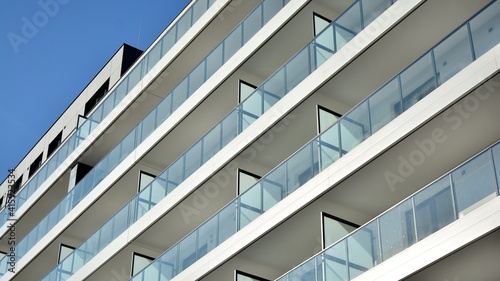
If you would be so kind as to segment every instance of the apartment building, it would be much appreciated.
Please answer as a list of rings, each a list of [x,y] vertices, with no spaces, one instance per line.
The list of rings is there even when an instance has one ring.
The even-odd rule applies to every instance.
[[[500,131],[498,110],[500,103],[500,4],[499,0],[453,1],[405,0],[193,0],[116,82],[112,83],[83,120],[31,175],[18,185],[15,196],[0,213],[0,250],[6,254],[0,261],[0,280],[312,280],[495,280],[500,273],[496,263],[500,255]],[[9,244],[11,235],[16,237],[15,247]]]

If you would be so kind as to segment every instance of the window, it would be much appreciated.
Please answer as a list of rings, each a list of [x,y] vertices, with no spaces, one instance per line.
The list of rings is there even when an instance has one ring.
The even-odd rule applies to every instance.
[[[238,186],[238,194],[242,194],[243,193],[255,184],[261,177],[246,171],[239,169],[238,170],[237,180]]]
[[[315,37],[331,23],[331,20],[328,19],[316,13],[313,13],[313,31]]]
[[[321,133],[330,127],[337,122],[341,115],[335,112],[323,107],[319,105],[317,107],[318,133]]]
[[[0,197],[0,209],[3,205],[4,196]]]
[[[143,171],[140,171],[139,176],[138,192],[140,192],[154,180],[157,177],[153,175]]]
[[[68,191],[70,191],[80,181],[84,178],[86,174],[90,172],[90,170],[94,167],[85,164],[83,163],[78,162],[72,169],[70,172],[70,176],[68,186]]]
[[[87,116],[102,99],[108,91],[109,87],[109,77],[103,84],[94,94],[87,102],[85,105],[84,115]]]
[[[42,153],[33,161],[29,168],[29,177],[31,178],[34,174],[40,167],[42,163],[42,159],[43,153]]]
[[[249,96],[254,92],[257,87],[242,80],[239,80],[239,103],[246,99]]]
[[[48,147],[47,156],[48,157],[58,148],[61,143],[62,139],[62,130],[50,143]]]
[[[11,187],[12,194],[18,193],[17,192],[20,188],[22,184],[22,180],[23,176],[21,175],[18,179]],[[8,198],[8,201],[10,201],[10,198]]]
[[[235,272],[235,281],[268,281],[270,280],[266,279],[250,274],[237,270]]]
[[[80,115],[78,117],[77,124],[77,128],[78,128],[88,119],[84,116]]]
[[[358,225],[343,219],[330,215],[326,213],[322,212],[322,230],[323,234],[322,245],[324,249],[330,246],[341,239],[343,237],[360,227]]]
[[[6,252],[4,252],[0,251],[0,260],[4,258],[6,256]]]
[[[132,259],[132,263],[131,276],[134,276],[150,264],[154,259],[155,258],[150,257],[137,253],[134,252],[133,255]]]
[[[73,252],[75,248],[64,244],[60,244],[59,252],[58,257],[58,261],[56,262],[60,263],[62,261]]]

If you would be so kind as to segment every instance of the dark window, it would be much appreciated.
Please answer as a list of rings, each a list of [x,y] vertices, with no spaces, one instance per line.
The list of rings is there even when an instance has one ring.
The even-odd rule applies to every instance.
[[[87,102],[85,105],[85,109],[84,114],[86,117],[92,110],[102,99],[108,91],[109,87],[109,78],[96,92]]]
[[[70,176],[68,190],[70,190],[81,180],[85,177],[85,175],[94,167],[85,164],[83,163],[77,163],[72,169],[70,173]]]
[[[21,175],[18,179],[11,187],[12,194],[18,193],[16,192],[20,189],[22,182],[22,180],[23,176]],[[8,201],[10,201],[9,199]]]
[[[43,153],[42,153],[33,161],[29,168],[29,177],[31,178],[34,173],[39,169],[42,163],[42,159]]]
[[[48,147],[47,157],[48,157],[60,146],[62,139],[62,130],[51,142]]]

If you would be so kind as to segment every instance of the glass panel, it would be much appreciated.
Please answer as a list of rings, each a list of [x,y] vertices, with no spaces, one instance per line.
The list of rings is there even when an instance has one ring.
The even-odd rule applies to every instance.
[[[286,88],[287,92],[291,91],[294,88],[302,81],[311,73],[311,67],[310,69],[311,62],[309,54],[309,49],[305,48],[295,55],[287,64],[285,68],[286,70],[286,82],[287,86]]]
[[[256,218],[262,214],[262,196],[260,188],[252,188],[247,191],[240,196],[238,200],[238,204],[240,205],[239,214],[239,230],[245,226]]]
[[[274,99],[278,100],[282,97],[287,93],[285,72],[286,72],[285,68],[281,68],[281,69],[277,71],[274,75],[267,80],[261,88],[263,88],[266,97],[269,96],[273,97]],[[271,102],[269,107],[275,104]]]
[[[186,237],[181,240],[179,244],[179,261],[180,269],[183,270],[190,266],[190,265],[196,261],[196,248],[197,232],[195,231],[190,234]]]
[[[392,0],[370,0],[368,1],[362,1],[363,17],[364,23],[364,27],[365,27],[378,17],[381,14],[389,7],[392,5]]]
[[[248,42],[249,39],[261,28],[262,24],[262,6],[258,6],[250,15],[248,15],[243,24],[244,43]]]
[[[379,244],[377,220],[364,226],[347,238],[349,269],[349,274],[351,280],[363,273],[380,263],[381,260],[379,254]]]
[[[240,102],[245,100],[255,91],[256,87],[245,82],[240,80],[239,83],[239,100]],[[258,98],[257,101],[258,103]]]
[[[263,201],[264,211],[266,211],[273,206],[282,199],[285,194],[285,189],[284,191],[285,183],[285,165],[281,165],[272,171],[265,177],[263,179],[261,183],[263,191]]]
[[[313,165],[314,167],[313,157],[311,149],[313,147],[309,144],[296,153],[290,158],[286,161],[287,173],[287,189],[288,195],[304,184],[314,176]]]
[[[419,241],[442,228],[455,220],[455,214],[454,210],[450,184],[450,177],[447,176],[429,186],[414,196],[416,222],[417,236]]]
[[[324,274],[324,281],[332,281],[347,280],[347,271],[346,264],[347,266],[346,257],[346,240],[344,240],[331,247],[328,249],[319,256],[323,262],[322,271]],[[320,264],[318,257],[317,260],[317,264]],[[318,278],[318,281],[323,279],[323,278]]]
[[[369,136],[370,132],[369,116],[365,113],[368,112],[368,105],[366,101],[365,101],[347,114],[342,118],[340,122],[341,130],[341,142],[342,150],[343,154],[347,153],[363,141]]]
[[[439,85],[443,83],[468,65],[473,61],[472,53],[467,26],[464,26],[456,31],[444,41],[434,48],[434,52],[436,64]]]
[[[241,25],[240,25],[228,35],[224,42],[224,58],[226,61],[236,53],[242,45],[242,29]]]
[[[335,161],[340,158],[340,150],[339,129],[339,123],[333,126],[319,136],[319,142],[321,170],[323,170],[331,165]]]
[[[237,231],[236,222],[237,206],[237,202],[234,201],[225,207],[217,214],[219,227],[219,233],[218,235],[219,239],[218,243],[220,244],[231,236]]]
[[[404,111],[420,100],[437,87],[436,81],[434,73],[434,69],[431,52],[428,53],[415,62],[400,74]]]
[[[176,42],[176,30],[175,26],[172,28],[167,32],[162,40],[162,56],[164,56],[173,46]]]
[[[474,49],[476,58],[478,58],[497,44],[498,44],[498,38],[500,38],[500,17],[498,16],[500,9],[500,2],[496,0],[492,5],[470,21],[470,26],[472,34]]]
[[[215,127],[206,134],[203,138],[203,153],[202,160],[204,164],[207,161],[220,150],[223,148],[220,146],[221,142],[221,127],[222,126],[218,125]]]
[[[369,103],[370,109],[369,109],[371,125],[372,129],[372,133],[374,133],[391,121],[397,117],[402,111],[401,104],[401,99],[399,85],[399,80],[396,78],[391,81],[378,90],[376,95],[369,96]]]
[[[134,253],[133,255],[133,259],[132,274],[133,275],[137,274],[139,272],[149,265],[153,259],[153,258],[148,257]]]
[[[200,258],[215,248],[218,244],[218,232],[217,234],[218,226],[218,217],[214,216],[207,221],[202,225],[200,227],[198,231],[199,235],[198,250],[198,254]]]
[[[223,49],[223,44],[219,44],[210,54],[207,58],[206,61],[206,73],[205,77],[208,79],[210,77],[221,67],[224,62],[223,53],[224,47]]]
[[[499,194],[500,192],[500,146],[498,143],[492,150],[495,166],[496,175],[497,185],[499,188]]]
[[[139,82],[142,76],[141,77],[142,67],[142,62],[143,64],[142,60],[130,73],[128,76],[128,88],[130,92]]]
[[[495,197],[497,188],[495,180],[492,160],[490,154],[485,153],[476,157],[476,158],[465,164],[452,173],[452,179],[457,211],[459,218],[465,215],[481,205]]]
[[[155,176],[151,175],[141,171],[139,177],[139,192],[141,191],[155,179]]]
[[[319,129],[319,133],[321,133],[330,127],[338,121],[339,117],[339,116],[321,107],[318,107],[318,120],[319,124],[318,125]]]
[[[347,10],[337,19],[335,21],[336,24],[340,26],[345,30],[351,32],[349,33],[355,34],[359,33],[361,31],[362,27],[361,22],[362,24],[361,16],[360,1],[358,1],[358,2],[354,4]],[[367,1],[362,1],[365,2]]]
[[[260,177],[251,174],[242,170],[238,170],[238,186],[239,194],[243,193],[258,182],[260,178]]]
[[[313,14],[314,33],[314,36],[316,36],[327,27],[330,25],[331,21],[317,14]]]
[[[202,162],[202,141],[198,141],[197,143],[188,150],[184,156],[185,160],[185,176],[187,177],[193,173],[201,166]]]
[[[59,252],[58,263],[60,263],[62,261],[71,254],[74,250],[74,248],[62,244],[61,243]]]
[[[190,27],[191,26],[191,22],[192,10],[190,9],[180,18],[176,25],[177,29],[177,41],[185,34]]]
[[[316,273],[315,270],[316,268],[314,259],[311,259],[298,267],[293,271],[289,274],[288,279],[296,281],[295,280],[299,281],[306,280],[315,280]]]
[[[148,72],[152,69],[161,58],[161,47],[162,43],[161,41],[153,47],[147,57],[148,61],[147,66],[148,66],[147,71]]]
[[[356,229],[357,227],[351,225],[341,221],[333,217],[323,215],[323,227],[324,247],[327,248],[331,245],[338,241],[342,238]]]
[[[333,55],[335,51],[334,28],[333,26],[329,26],[320,34],[313,40],[312,47],[314,49],[315,61],[315,68],[319,67],[322,64],[329,58]]]
[[[408,199],[380,217],[379,219],[382,250],[382,255],[384,261],[412,245],[415,241],[413,211],[411,199]]]
[[[195,92],[205,81],[205,69],[206,61],[205,61],[201,63],[195,68],[192,71],[189,75],[189,96]]]

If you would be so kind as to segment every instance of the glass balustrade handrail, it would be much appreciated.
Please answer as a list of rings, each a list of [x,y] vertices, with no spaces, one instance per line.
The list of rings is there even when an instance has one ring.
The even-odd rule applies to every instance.
[[[287,4],[290,0],[263,0],[244,20],[182,81],[154,109],[105,157],[90,171],[74,189],[75,193],[69,193],[29,235],[18,245],[18,256],[22,257],[32,245],[38,241],[51,227],[46,227],[44,220],[53,220],[55,224],[63,217],[87,194],[133,150],[165,120],[167,116],[192,94],[207,80],[258,31],[280,10]],[[30,244],[22,244],[26,239]],[[55,220],[50,214],[55,214]],[[47,278],[54,280],[51,276]],[[87,254],[88,259],[92,258]],[[72,270],[67,273],[72,274]],[[36,230],[39,228],[44,231]]]
[[[251,13],[201,62],[136,126],[127,136],[104,157],[60,202],[17,246],[17,255],[19,259],[78,203],[110,172],[148,136],[176,109],[207,80],[266,23],[290,0],[265,0]],[[6,269],[0,266],[1,269]]]
[[[217,0],[193,0],[194,4],[185,12],[155,45],[149,48],[148,52],[144,53],[135,67],[131,70],[116,84],[114,88],[93,112],[89,115],[87,119],[57,150],[43,165],[35,175],[28,180],[15,197],[15,210],[19,209],[46,180],[86,138],[142,79],[146,76],[153,67],[174,45],[189,29],[213,4]],[[0,213],[0,225],[4,225],[10,217],[10,213],[5,207]]]
[[[311,281],[330,280],[331,276],[336,276],[341,280],[351,280],[448,225],[500,195],[500,144],[498,140],[496,143],[408,197],[320,252],[294,268],[277,279],[278,281],[299,280],[307,275]],[[430,208],[439,207],[440,211],[429,214]],[[484,185],[473,184],[478,182]]]
[[[216,136],[224,135],[224,121],[235,119],[234,126],[231,132],[240,132],[251,123],[320,65],[337,50],[355,36],[348,37],[336,34],[338,30],[343,31],[348,28],[340,23],[352,23],[353,14],[359,25],[358,32],[394,3],[391,1],[377,1],[379,10],[369,6],[368,11],[362,9],[361,3],[367,0],[359,0],[349,8],[343,14],[289,61],[241,104],[237,107],[184,155],[188,157],[181,157],[180,161],[189,161],[189,151],[199,151],[203,157],[203,140]],[[266,188],[278,187],[278,179],[273,177],[291,160],[289,159],[262,179],[258,183],[241,195],[163,254],[132,279],[157,280],[162,273],[162,278],[172,278],[221,243],[256,217],[279,201],[277,197],[269,200],[262,200],[255,206],[251,206],[250,198],[259,192],[259,188],[268,185]],[[169,168],[146,188],[145,196],[138,195],[130,204],[131,208],[124,208],[119,216],[124,216],[128,212],[145,212],[168,194],[174,173],[169,173]],[[241,206],[246,206],[248,213],[237,219]],[[286,196],[283,192],[275,190],[266,190],[279,197]],[[333,33],[341,38],[337,41],[323,40],[326,38],[333,37]],[[302,76],[291,71],[297,69],[304,68]],[[181,266],[179,254],[188,257]],[[286,76],[280,77],[283,73],[291,74],[294,79],[288,80]],[[306,146],[294,155],[300,155],[310,147]],[[280,78],[284,78],[280,87],[275,87]],[[238,225],[220,225],[223,221]],[[201,165],[203,158],[199,156],[197,165]],[[199,233],[210,232],[209,237]],[[158,269],[165,265],[165,271]],[[181,167],[172,170],[182,171]],[[332,45],[320,44],[332,42]],[[84,250],[78,255],[85,255]],[[174,181],[174,187],[179,184]],[[330,50],[326,54],[325,49]],[[302,159],[298,163],[304,163]],[[200,238],[206,240],[200,242]],[[170,261],[164,263],[165,259]],[[200,245],[199,250],[196,245]],[[301,180],[305,179],[302,175]],[[261,210],[253,214],[257,210]]]
[[[193,231],[161,255],[143,270],[133,277],[132,280],[167,280],[174,277],[197,260],[219,245],[245,226],[334,162],[379,129],[411,106],[417,101],[409,102],[403,98],[418,93],[423,97],[434,89],[427,86],[428,81],[420,79],[420,72],[412,73],[419,64],[414,63],[393,79],[417,79],[423,87],[411,88],[402,87],[394,93],[399,102],[389,104],[385,98],[390,82],[370,96],[344,116],[335,124],[310,142],[265,176],[252,187],[231,202]],[[481,37],[480,33],[486,31],[483,17],[479,25],[471,34],[473,38],[478,35],[478,40],[474,40],[475,48],[482,48],[484,51],[475,54],[482,54],[496,44],[497,38]],[[447,48],[459,46],[461,42],[456,42],[455,34],[461,34],[459,29],[431,51],[436,53],[443,45]],[[380,112],[380,106],[387,106],[393,113],[387,118],[375,118]],[[462,69],[469,64],[462,64],[463,55],[453,55],[451,64],[459,64]],[[154,203],[151,198],[139,197],[143,205],[137,204],[138,208],[147,206]],[[440,85],[449,79],[452,75],[442,79],[437,79],[442,76],[436,74],[436,84]],[[157,185],[159,190],[165,189],[166,186]],[[364,108],[371,101],[373,106]],[[369,123],[363,122],[364,118],[369,119]],[[411,73],[414,77],[405,77]],[[427,57],[423,56],[419,61]]]

